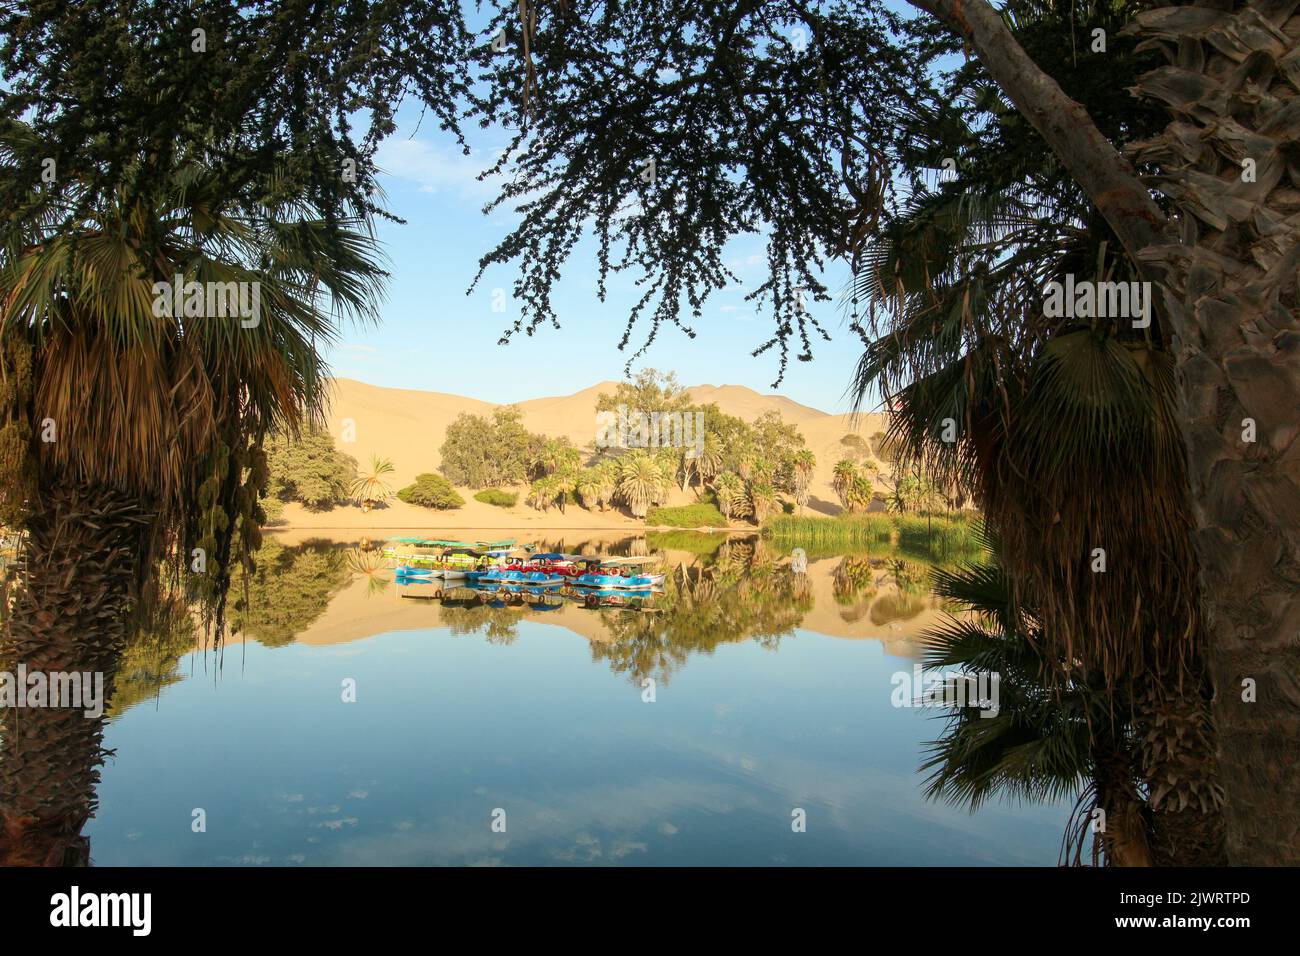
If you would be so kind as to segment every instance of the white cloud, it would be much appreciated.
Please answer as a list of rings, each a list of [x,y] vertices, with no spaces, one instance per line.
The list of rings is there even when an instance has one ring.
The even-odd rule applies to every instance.
[[[382,143],[376,155],[376,164],[382,172],[395,178],[417,184],[420,192],[433,193],[447,191],[478,200],[496,196],[500,177],[492,177],[485,181],[479,181],[476,176],[494,162],[498,156],[484,151],[473,152],[467,157],[458,147],[437,145],[429,141],[415,138],[407,139],[389,138]]]

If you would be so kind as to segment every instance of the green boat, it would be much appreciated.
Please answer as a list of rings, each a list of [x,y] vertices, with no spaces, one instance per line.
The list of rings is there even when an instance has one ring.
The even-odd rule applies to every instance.
[[[420,570],[426,576],[458,578],[475,569],[480,563],[480,557],[484,552],[509,548],[514,545],[516,539],[506,539],[495,541],[464,541],[403,536],[388,539],[383,550],[385,557],[392,561],[400,574],[404,570]]]

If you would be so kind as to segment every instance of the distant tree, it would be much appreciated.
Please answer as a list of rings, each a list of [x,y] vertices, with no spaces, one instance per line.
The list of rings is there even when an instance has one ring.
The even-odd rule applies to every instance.
[[[403,488],[397,492],[397,497],[404,502],[438,510],[447,510],[464,506],[465,502],[444,476],[434,473],[423,473],[417,476],[414,483]]]
[[[440,471],[456,486],[480,488],[519,484],[528,479],[531,465],[537,459],[539,447],[547,439],[529,433],[522,425],[522,413],[514,406],[493,409],[491,417],[462,413],[448,426],[440,452],[441,460]]]
[[[567,436],[558,437],[548,437],[531,434],[528,455],[528,468],[530,476],[535,479],[542,478],[557,472],[573,473],[581,466],[582,452],[573,445]]]
[[[693,479],[697,481],[700,489],[713,480],[722,468],[724,457],[719,436],[707,430],[707,423],[704,437],[697,454],[695,448],[683,449],[683,463],[682,472],[686,481],[682,489]]]
[[[569,500],[575,493],[573,481],[567,476],[557,473],[538,479],[532,483],[527,500],[528,504],[538,510],[547,511],[552,507],[557,505],[563,513]]]
[[[793,492],[794,488],[795,457],[806,443],[796,424],[785,422],[777,411],[769,410],[760,415],[753,424],[754,442],[757,448],[761,450],[763,459],[771,464],[770,476],[766,478],[776,490]]]
[[[619,382],[613,395],[603,394],[598,397],[596,411],[616,411],[621,404],[631,412],[642,412],[648,415],[657,412],[685,411],[691,407],[689,399],[685,391],[679,384],[675,373],[646,368],[640,371],[632,382]]]
[[[599,476],[596,468],[588,468],[581,473],[575,485],[575,494],[581,506],[589,510],[593,510],[600,506],[599,491]]]
[[[848,508],[851,512],[864,511],[868,510],[876,494],[871,472],[859,471],[855,476],[848,490]]]
[[[325,509],[345,500],[357,476],[357,463],[352,457],[338,450],[330,434],[322,430],[305,431],[297,438],[285,435],[274,435],[266,441],[268,471],[267,498],[279,501],[298,501],[313,509]]]

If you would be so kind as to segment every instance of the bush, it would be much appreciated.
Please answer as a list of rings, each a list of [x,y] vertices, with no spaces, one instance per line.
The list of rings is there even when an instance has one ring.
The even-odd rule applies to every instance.
[[[515,506],[518,500],[518,494],[504,491],[498,488],[490,488],[478,492],[472,497],[479,502],[504,508],[510,508]]]
[[[464,505],[464,500],[443,476],[432,473],[419,474],[414,483],[398,491],[397,496],[402,501],[424,507],[442,510],[458,508]]]
[[[730,524],[714,504],[696,503],[695,504],[673,507],[662,507],[651,510],[645,519],[647,524],[689,528],[702,527],[726,527]]]

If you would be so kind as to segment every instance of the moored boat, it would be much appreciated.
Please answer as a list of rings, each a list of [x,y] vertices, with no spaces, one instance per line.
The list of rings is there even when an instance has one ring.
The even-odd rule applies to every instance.
[[[648,570],[659,561],[651,557],[616,557],[600,559],[597,565],[588,567],[585,571],[571,580],[574,587],[622,590],[637,590],[658,588],[663,585],[665,574]]]

